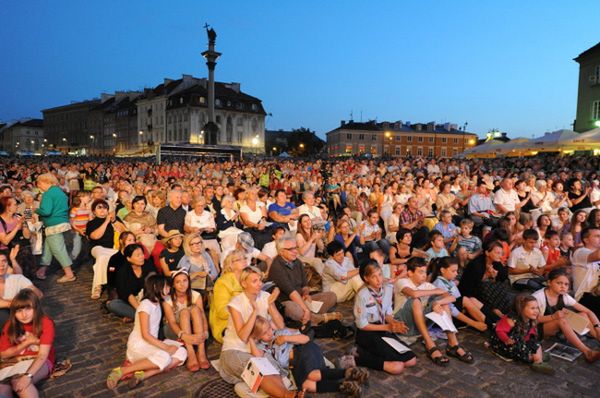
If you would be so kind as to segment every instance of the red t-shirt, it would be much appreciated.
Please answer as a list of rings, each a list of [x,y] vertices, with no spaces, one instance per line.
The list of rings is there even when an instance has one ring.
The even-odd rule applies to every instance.
[[[40,336],[40,344],[45,344],[51,346],[48,359],[54,367],[55,359],[55,350],[53,344],[55,332],[54,322],[49,317],[45,316],[42,319],[42,332]],[[3,329],[2,336],[0,336],[0,352],[4,351],[12,346],[7,334],[8,328],[8,323],[6,323]],[[36,356],[39,351],[39,345],[30,345],[18,354],[18,356]],[[32,334],[33,330],[32,323],[24,325],[25,334],[29,333]]]

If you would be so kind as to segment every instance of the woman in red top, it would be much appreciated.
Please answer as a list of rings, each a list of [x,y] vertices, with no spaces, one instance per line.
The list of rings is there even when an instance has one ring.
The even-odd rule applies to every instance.
[[[23,375],[14,378],[7,382],[0,383],[0,396],[12,396],[13,390],[20,397],[37,397],[38,393],[35,384],[49,376],[53,370],[55,358],[53,343],[55,335],[54,322],[48,317],[44,313],[37,295],[30,289],[23,289],[13,299],[10,308],[10,317],[3,329],[0,339],[0,358],[4,361],[14,358],[27,357],[34,359],[28,370]]]

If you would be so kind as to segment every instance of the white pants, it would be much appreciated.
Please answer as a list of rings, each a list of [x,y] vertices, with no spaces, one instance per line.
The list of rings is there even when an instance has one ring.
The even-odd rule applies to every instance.
[[[128,345],[126,354],[128,361],[133,362],[139,361],[145,359],[147,359],[158,367],[161,372],[172,363],[173,359],[179,360],[181,366],[187,358],[187,352],[181,343],[167,339],[162,342],[172,346],[177,346],[178,348],[175,354],[171,355],[167,352],[153,345],[148,343],[144,340],[140,340]]]
[[[336,282],[330,285],[324,290],[332,292],[336,295],[338,303],[344,302],[349,300],[353,298],[360,288],[361,289],[364,283],[358,274],[356,275],[344,283],[340,282]]]
[[[298,259],[302,262],[307,264],[316,270],[319,274],[320,275],[322,275],[324,269],[324,265],[322,260],[319,258],[315,257],[309,258],[311,257],[298,256]]]
[[[100,246],[96,246],[91,249],[91,254],[96,260],[93,266],[94,275],[92,285],[92,293],[95,286],[101,286],[107,283],[107,273],[108,263],[110,258],[113,254],[117,253],[117,249],[111,249]]]

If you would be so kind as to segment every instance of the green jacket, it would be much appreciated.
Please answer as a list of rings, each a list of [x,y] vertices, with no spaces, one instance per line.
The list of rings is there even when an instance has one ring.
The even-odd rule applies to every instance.
[[[65,193],[57,186],[51,186],[47,191],[43,193],[39,207],[36,211],[45,227],[48,227],[69,222],[69,210],[68,199]]]

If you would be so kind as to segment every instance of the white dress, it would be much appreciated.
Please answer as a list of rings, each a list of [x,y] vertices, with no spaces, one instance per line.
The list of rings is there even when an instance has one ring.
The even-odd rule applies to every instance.
[[[140,313],[145,311],[149,316],[149,332],[153,337],[158,338],[158,334],[162,312],[160,303],[154,303],[147,299],[143,299],[139,305],[136,311],[134,328],[128,339],[126,356],[129,362],[135,362],[144,359],[148,359],[162,371],[171,364],[173,359],[179,359],[180,365],[184,363],[187,358],[187,352],[181,343],[171,340],[163,340],[163,343],[179,347],[172,356],[167,352],[147,342],[142,336],[140,318]]]

